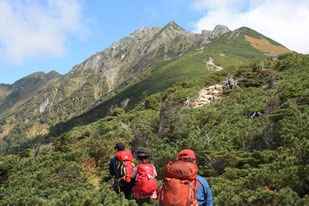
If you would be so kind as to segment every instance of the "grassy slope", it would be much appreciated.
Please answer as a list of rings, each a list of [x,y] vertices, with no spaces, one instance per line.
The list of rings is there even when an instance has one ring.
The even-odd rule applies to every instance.
[[[11,91],[10,90],[11,85],[10,87],[10,85],[0,84],[0,104],[4,103],[3,102],[3,101]]]
[[[233,33],[231,32],[225,34],[220,38],[218,38],[206,45],[204,51],[206,55],[211,57],[215,60],[215,64],[225,67],[232,65],[238,65],[255,59],[264,57],[265,55],[260,51],[252,47],[248,41],[246,41],[244,35],[246,34],[255,37],[259,34],[250,32],[245,29],[240,29]]]
[[[12,85],[9,87],[11,87],[11,91],[7,91],[5,92],[9,92],[1,102],[1,95],[0,98],[0,113],[1,115],[5,115],[10,113],[14,113],[16,108],[24,103],[30,99],[40,90],[46,86],[53,81],[57,80],[60,76],[57,72],[53,71],[46,74],[42,72],[38,72],[27,76],[17,81]]]

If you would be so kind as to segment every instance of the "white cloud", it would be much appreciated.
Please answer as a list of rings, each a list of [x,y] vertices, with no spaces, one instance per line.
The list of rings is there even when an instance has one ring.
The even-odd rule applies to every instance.
[[[236,6],[238,9],[245,6],[246,5],[248,1],[238,0],[198,0],[191,6],[194,8],[198,10],[208,10],[208,9],[212,10],[219,9],[224,7],[228,7],[232,9],[232,8]]]
[[[36,0],[21,1],[17,0],[0,0],[0,54],[2,58],[11,63],[21,63],[27,58],[39,56],[61,56],[65,54],[66,50],[65,46],[68,35],[72,35],[82,36],[88,32],[82,21],[82,16],[81,7],[77,0],[48,0],[44,2]]]
[[[199,32],[204,29],[211,30],[218,24],[222,24],[227,26],[231,29],[236,29],[243,26],[247,26],[280,43],[292,50],[303,53],[309,53],[309,43],[308,39],[309,35],[309,1],[305,0],[252,0],[248,1],[242,0],[234,0],[230,1],[226,0],[198,0],[191,6],[200,11],[205,12],[205,16],[198,21],[195,25],[195,32]]]

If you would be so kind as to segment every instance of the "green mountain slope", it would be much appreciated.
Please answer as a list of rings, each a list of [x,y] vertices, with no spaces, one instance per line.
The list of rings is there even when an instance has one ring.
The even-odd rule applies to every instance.
[[[205,47],[205,53],[214,58],[216,64],[224,66],[224,67],[235,64],[239,64],[245,62],[251,61],[255,59],[264,57],[266,55],[277,55],[292,52],[284,47],[278,43],[251,29],[246,27],[243,27],[233,31],[226,33],[219,38],[215,39]],[[245,36],[253,38],[251,39],[263,40],[267,42],[272,46],[270,49],[270,53],[263,52],[262,47],[266,45],[261,45],[261,48],[255,48],[251,43]],[[280,50],[275,49],[279,46]]]
[[[126,110],[132,109],[147,96],[165,90],[177,82],[190,79],[196,79],[202,76],[208,75],[217,70],[233,65],[240,65],[253,59],[262,57],[267,55],[251,45],[245,36],[253,33],[252,38],[265,38],[264,36],[247,28],[231,31],[227,27],[218,26],[212,31],[205,31],[200,34],[195,34],[185,31],[174,22],[171,22],[162,29],[155,27],[151,28],[143,27],[115,43],[105,50],[94,55],[81,64],[77,65],[68,73],[61,77],[57,78],[42,87],[38,82],[35,87],[29,82],[29,88],[32,88],[26,98],[22,98],[12,92],[5,98],[13,102],[17,102],[15,107],[8,103],[2,105],[11,105],[6,113],[0,115],[0,137],[3,143],[0,148],[1,153],[13,152],[28,145],[37,138],[49,141],[45,136],[57,136],[75,126],[82,125],[94,121],[107,115],[111,108],[122,107]],[[22,89],[17,89],[18,94],[23,94]],[[12,96],[20,99],[8,98]]]
[[[1,95],[0,102],[1,100],[0,110],[0,114],[2,114],[6,112],[4,111],[11,109],[12,107],[16,107],[22,104],[30,98],[34,96],[38,90],[42,88],[48,84],[52,81],[60,77],[61,75],[54,71],[53,71],[46,74],[42,72],[35,73],[21,79],[17,81],[12,85],[2,85],[1,88]]]
[[[269,57],[264,59],[262,66],[260,60],[248,64],[213,72],[196,80],[181,82],[168,89],[148,97],[130,111],[119,110],[104,118],[90,124],[74,128],[61,136],[53,138],[52,143],[45,145],[38,145],[32,150],[25,150],[16,155],[11,155],[1,158],[0,163],[1,175],[0,204],[6,205],[27,204],[48,204],[105,205],[120,204],[135,205],[134,200],[129,203],[122,195],[116,195],[110,188],[112,181],[108,171],[109,160],[114,154],[113,147],[116,142],[123,141],[135,153],[138,148],[147,149],[158,172],[158,179],[162,180],[165,166],[169,160],[177,159],[177,152],[184,148],[194,149],[197,157],[200,175],[206,177],[213,193],[215,205],[306,205],[309,200],[309,161],[309,89],[309,55],[286,54],[280,56],[275,60]],[[225,79],[232,76],[235,88],[230,88],[228,83],[213,102],[194,109],[192,104],[197,98],[201,90],[216,84],[226,83]]]
[[[3,104],[3,101],[8,95],[11,91],[10,92],[11,88],[11,85],[5,84],[0,84],[0,103]]]

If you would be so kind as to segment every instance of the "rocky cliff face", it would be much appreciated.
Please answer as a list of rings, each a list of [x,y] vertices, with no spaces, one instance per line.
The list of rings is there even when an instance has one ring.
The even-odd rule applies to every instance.
[[[158,61],[164,61],[171,60],[180,56],[185,52],[193,48],[202,43],[204,43],[225,33],[231,31],[225,26],[217,25],[213,31],[209,31],[208,33],[196,34],[184,30],[174,22],[172,21],[161,29],[158,27],[149,28],[147,27],[143,27],[130,34],[126,37],[114,43],[108,48],[101,52],[99,52],[94,55],[81,64],[75,66],[67,75],[71,77],[82,76],[86,73],[91,73],[107,83],[108,91],[112,91],[124,81],[129,78],[134,78],[134,76]]]

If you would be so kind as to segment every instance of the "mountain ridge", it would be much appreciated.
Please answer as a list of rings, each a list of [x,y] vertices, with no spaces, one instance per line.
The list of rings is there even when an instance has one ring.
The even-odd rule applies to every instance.
[[[68,73],[59,76],[54,72],[46,74],[47,78],[51,78],[51,82],[40,85],[25,93],[27,98],[14,99],[4,105],[2,96],[9,94],[4,85],[2,95],[0,87],[0,106],[7,109],[5,114],[0,114],[0,131],[6,131],[6,133],[0,133],[0,140],[14,142],[18,145],[21,141],[16,136],[27,136],[29,140],[37,135],[47,135],[54,126],[59,124],[57,136],[64,130],[60,123],[71,122],[67,129],[78,125],[85,120],[101,118],[107,115],[110,107],[114,105],[120,106],[122,101],[127,101],[126,109],[131,108],[148,95],[162,91],[179,81],[189,78],[196,79],[211,72],[207,63],[210,58],[214,59],[214,64],[225,68],[232,65],[239,65],[255,58],[261,58],[267,55],[253,47],[241,34],[231,39],[227,38],[233,34],[226,26],[218,25],[211,31],[197,34],[184,30],[172,21],[163,28],[155,27],[142,27],[116,42],[106,49],[93,55],[80,64],[75,65]],[[94,113],[87,117],[87,111],[94,111]],[[6,150],[7,146],[0,150]],[[41,75],[37,73],[32,76]],[[83,118],[74,118],[79,116]]]

